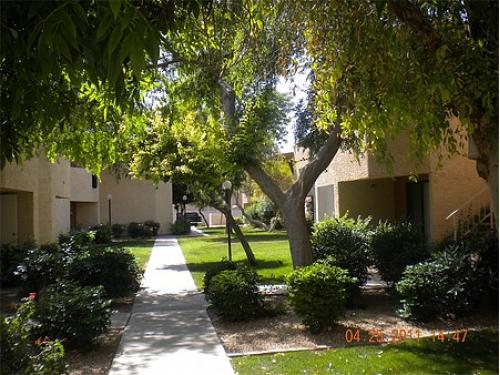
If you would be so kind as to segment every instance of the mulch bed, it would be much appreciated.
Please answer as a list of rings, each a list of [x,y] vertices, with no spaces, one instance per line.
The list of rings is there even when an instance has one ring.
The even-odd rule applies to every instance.
[[[209,315],[228,355],[273,351],[300,349],[315,349],[327,347],[342,347],[356,345],[366,345],[379,343],[379,339],[383,337],[385,342],[394,340],[395,330],[399,330],[399,335],[411,333],[413,339],[418,333],[419,337],[431,336],[434,330],[436,335],[441,331],[448,332],[461,329],[476,330],[487,328],[498,328],[498,313],[494,311],[484,311],[470,316],[447,320],[441,319],[423,324],[419,324],[408,322],[400,318],[395,311],[399,308],[398,298],[381,290],[364,291],[355,308],[347,309],[344,317],[340,320],[338,325],[315,335],[309,333],[297,315],[287,306],[283,296],[276,296],[270,297],[275,304],[284,304],[284,313],[276,316],[264,318],[248,322],[236,322],[230,323],[224,322],[209,308]],[[359,343],[354,340],[349,345],[346,341],[346,329],[359,330]]]

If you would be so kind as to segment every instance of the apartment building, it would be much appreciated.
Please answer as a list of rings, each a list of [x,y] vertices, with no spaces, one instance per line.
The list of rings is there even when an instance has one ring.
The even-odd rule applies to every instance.
[[[160,223],[160,234],[168,233],[172,220],[172,188],[170,183],[161,183],[155,186],[151,181],[132,180],[126,177],[119,178],[108,172],[103,173],[100,178],[89,173],[83,168],[72,166],[69,161],[61,160],[55,163],[50,162],[43,156],[28,160],[22,165],[7,164],[0,174],[0,243],[16,243],[21,244],[29,240],[34,240],[40,243],[55,241],[58,235],[79,227],[85,228],[100,223],[114,223],[127,224],[131,222],[142,222],[146,220],[154,220]]]
[[[408,158],[408,145],[406,137],[402,136],[389,144],[389,150],[395,158],[392,168],[379,164],[374,155],[366,153],[357,157],[346,151],[339,151],[328,167],[318,178],[306,201],[313,211],[315,221],[319,221],[326,216],[339,217],[348,212],[351,217],[364,217],[371,216],[373,221],[386,220],[394,221],[402,219],[411,220],[419,226],[428,244],[436,242],[458,230],[459,224],[466,220],[487,221],[490,225],[494,225],[490,207],[490,199],[487,184],[477,174],[474,160],[469,159],[468,149],[464,149],[460,154],[444,158],[439,162],[438,152],[434,153],[416,167],[414,162]],[[295,173],[299,173],[308,161],[308,152],[296,147],[295,154]],[[409,176],[417,176],[417,181],[412,180]]]

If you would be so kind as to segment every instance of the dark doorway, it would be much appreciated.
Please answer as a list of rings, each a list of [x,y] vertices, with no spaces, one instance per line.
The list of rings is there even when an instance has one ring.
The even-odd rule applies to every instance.
[[[421,232],[426,244],[429,242],[429,230],[430,226],[429,217],[429,188],[428,181],[421,181],[417,182],[407,182],[406,187],[407,219],[417,226]]]

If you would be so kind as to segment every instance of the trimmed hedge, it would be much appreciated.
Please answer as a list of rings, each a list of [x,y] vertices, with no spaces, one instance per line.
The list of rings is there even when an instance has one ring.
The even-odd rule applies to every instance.
[[[424,244],[422,236],[416,227],[412,224],[408,222],[401,222],[394,224],[386,222],[380,222],[371,237],[371,247],[375,263],[381,277],[385,281],[390,285],[392,285],[400,280],[407,265],[414,265],[429,258],[430,255]]]
[[[347,214],[339,218],[328,218],[314,225],[313,232],[311,238],[312,243],[314,260],[326,260],[330,263],[348,271],[348,275],[356,279],[356,283],[350,285],[348,291],[351,296],[359,291],[359,286],[365,283],[368,277],[368,268],[372,262],[369,246],[368,238],[370,233],[368,229],[370,218],[364,220],[358,217],[357,219],[349,218]]]
[[[71,263],[69,267],[69,278],[77,282],[83,286],[103,286],[107,296],[114,298],[127,296],[139,289],[141,276],[141,272],[132,253],[124,248],[116,247],[107,247],[105,248],[95,248],[84,254],[75,258]]]
[[[349,277],[347,270],[342,269],[338,267],[329,265],[324,262],[317,262],[312,265],[297,269],[287,276],[286,280],[289,287],[288,292],[288,296],[290,303],[294,310],[311,332],[316,333],[320,332],[324,328],[334,325],[342,314],[347,296],[346,288],[354,282],[353,278]]]
[[[263,303],[262,298],[258,292],[257,281],[258,277],[256,272],[252,269],[244,267],[236,270],[228,270],[222,271],[211,278],[208,286],[207,297],[216,311],[221,318],[227,321],[243,321],[257,318],[265,313],[265,309]]]
[[[40,295],[35,310],[33,317],[39,324],[37,331],[40,336],[44,336],[67,340],[68,344],[80,348],[84,348],[88,346],[100,335],[106,332],[109,328],[111,323],[110,319],[111,315],[110,302],[105,296],[105,292],[103,286],[93,287],[82,287],[72,282],[65,282],[48,286]]]

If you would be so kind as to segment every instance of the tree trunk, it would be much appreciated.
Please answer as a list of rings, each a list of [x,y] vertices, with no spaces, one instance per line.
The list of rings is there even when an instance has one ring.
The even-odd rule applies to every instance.
[[[251,266],[257,266],[255,256],[247,240],[236,221],[235,221],[233,216],[230,213],[229,218],[230,222],[233,229],[245,252],[248,261]]]
[[[262,228],[266,230],[267,231],[268,230],[268,226],[264,223],[258,220],[254,219],[249,215],[245,212],[244,208],[239,204],[237,204],[238,208],[241,210],[242,214],[250,224],[256,227]]]
[[[252,266],[256,266],[256,259],[254,254],[246,238],[232,215],[230,211],[229,211],[224,207],[218,206],[212,206],[225,215],[226,219],[230,222],[233,229],[237,237],[243,248],[249,264]]]
[[[198,211],[203,220],[204,221],[207,228],[210,228],[209,222],[207,220],[201,209],[198,210]]]
[[[310,240],[305,216],[304,205],[299,202],[293,202],[296,204],[288,205],[287,209],[282,211],[284,218],[285,226],[287,230],[291,255],[294,268],[301,267],[312,264],[313,260],[312,248]]]

